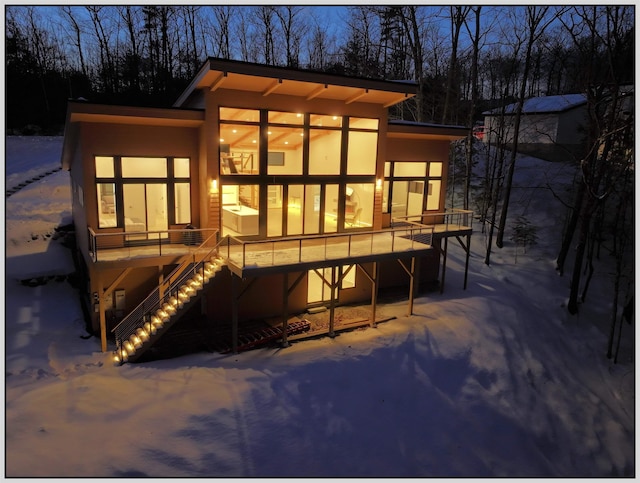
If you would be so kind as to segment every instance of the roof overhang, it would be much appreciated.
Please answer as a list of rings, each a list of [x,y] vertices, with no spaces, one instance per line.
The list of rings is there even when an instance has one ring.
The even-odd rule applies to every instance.
[[[62,168],[68,170],[73,156],[74,148],[77,144],[78,126],[79,122],[130,125],[153,126],[182,127],[193,128],[204,124],[204,112],[200,110],[174,109],[124,106],[105,105],[76,101],[70,101],[68,105],[61,160]]]
[[[439,125],[435,124],[419,123],[403,121],[389,121],[387,129],[387,138],[412,139],[419,139],[438,140],[453,141],[461,139],[468,136],[469,132],[469,128],[462,126]]]
[[[417,83],[410,81],[393,81],[350,77],[315,71],[295,69],[222,59],[209,58],[189,85],[175,103],[174,107],[181,107],[196,90],[215,90],[225,88],[236,90],[260,93],[264,96],[279,94],[300,97],[308,100],[315,99],[337,100],[349,104],[355,102],[379,104],[386,108],[415,96],[417,92]]]

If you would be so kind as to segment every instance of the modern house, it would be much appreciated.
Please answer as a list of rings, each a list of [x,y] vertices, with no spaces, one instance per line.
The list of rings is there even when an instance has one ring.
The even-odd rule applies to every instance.
[[[584,145],[585,133],[584,129],[587,121],[587,98],[582,93],[531,98],[524,101],[518,138],[518,151],[544,159],[553,160],[570,160],[577,156],[581,156]],[[485,134],[484,141],[492,144],[499,143],[509,145],[514,143],[514,127],[517,104],[513,103],[501,108],[497,108],[483,112],[484,118]]]
[[[371,303],[371,315],[366,325],[376,326],[376,299],[380,290],[407,290],[410,314],[414,295],[430,287],[443,286],[448,238],[455,237],[467,253],[472,231],[472,212],[444,210],[450,141],[465,137],[468,128],[422,124],[389,119],[388,110],[416,94],[415,83],[374,80],[210,58],[172,108],[146,108],[69,102],[61,165],[70,172],[79,264],[86,281],[86,295],[93,330],[100,335],[103,352],[115,342],[114,358],[120,363],[141,360],[156,346],[176,338],[181,325],[235,352],[252,338],[247,329],[271,319],[266,330],[286,346],[290,340],[322,334],[332,335],[343,329],[333,315],[337,305]],[[317,306],[329,307],[329,327],[313,331],[295,316]]]

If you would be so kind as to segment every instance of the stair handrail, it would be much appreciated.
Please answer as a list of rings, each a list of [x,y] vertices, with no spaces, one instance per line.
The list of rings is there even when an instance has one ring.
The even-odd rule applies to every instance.
[[[199,267],[204,267],[204,263],[212,257],[222,243],[224,243],[226,236],[221,239],[208,251],[196,261],[196,255],[200,249],[204,248],[212,238],[217,236],[219,232],[217,230],[212,234],[191,254],[185,255],[182,262],[139,304],[110,331],[115,334],[116,347],[120,348],[122,342],[128,339],[141,326],[140,322],[145,316],[154,312],[161,307],[169,299],[173,296],[184,280],[195,274]]]

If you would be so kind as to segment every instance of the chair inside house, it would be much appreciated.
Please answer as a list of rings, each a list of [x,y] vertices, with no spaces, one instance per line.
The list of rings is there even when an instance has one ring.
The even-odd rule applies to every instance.
[[[108,214],[112,214],[115,213],[115,206],[114,195],[102,195],[101,204],[102,202],[102,213]]]
[[[362,208],[357,208],[357,210],[351,216],[347,216],[345,219],[345,224],[351,227],[359,225],[358,224],[360,219],[361,211],[362,213]]]

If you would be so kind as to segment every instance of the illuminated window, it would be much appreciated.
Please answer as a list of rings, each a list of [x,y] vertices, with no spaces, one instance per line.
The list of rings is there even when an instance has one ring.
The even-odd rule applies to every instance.
[[[438,161],[424,162],[385,162],[385,179],[383,187],[383,198],[382,202],[383,212],[390,213],[392,217],[402,218],[407,217],[420,217],[424,211],[435,211],[440,210],[442,182],[443,163]]]

